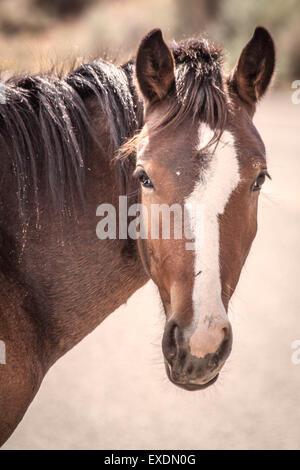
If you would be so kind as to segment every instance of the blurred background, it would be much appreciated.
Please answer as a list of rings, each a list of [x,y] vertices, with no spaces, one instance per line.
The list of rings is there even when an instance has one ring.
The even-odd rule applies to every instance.
[[[272,88],[259,106],[254,121],[266,145],[269,170],[273,180],[265,183],[260,199],[257,236],[231,303],[229,313],[233,328],[234,341],[232,353],[215,385],[202,392],[186,392],[177,388],[168,381],[164,368],[161,347],[164,319],[155,286],[150,282],[54,366],[47,375],[39,392],[16,431],[3,449],[300,449],[300,365],[292,362],[292,342],[300,339],[300,248],[299,241],[300,219],[300,148],[299,129],[300,105],[292,104],[292,81],[300,79],[299,0],[243,0],[80,0],[0,0],[0,68],[8,73],[45,70],[54,64],[64,64],[78,58],[78,62],[104,55],[121,63],[134,53],[141,38],[152,28],[160,27],[168,40],[203,34],[224,45],[226,68],[232,67],[257,24],[270,28],[277,47],[277,74]]]
[[[159,26],[167,39],[188,37],[193,35],[206,34],[215,42],[224,44],[225,51],[230,51],[230,55],[226,57],[228,64],[232,66],[242,47],[252,34],[255,26],[261,24],[269,28],[276,39],[278,54],[278,62],[276,86],[287,80],[299,79],[300,73],[299,22],[300,10],[300,0],[275,0],[245,1],[232,0],[43,0],[0,0],[0,68],[18,71],[30,70],[37,71],[49,67],[49,63],[62,63],[69,59],[84,57],[89,58],[105,54],[113,59],[125,60],[136,50],[138,43],[148,30]]]

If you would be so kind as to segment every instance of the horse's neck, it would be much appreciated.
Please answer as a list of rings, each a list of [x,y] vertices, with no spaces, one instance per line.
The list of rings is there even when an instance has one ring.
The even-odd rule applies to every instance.
[[[145,273],[137,249],[137,243],[126,240],[110,239],[99,239],[96,234],[96,226],[100,219],[96,215],[97,207],[103,203],[110,203],[115,207],[118,219],[119,188],[116,173],[112,168],[109,161],[105,158],[101,159],[97,152],[97,162],[87,174],[86,183],[86,199],[84,212],[80,215],[77,224],[72,221],[66,226],[64,233],[63,246],[57,246],[56,240],[48,246],[44,253],[45,266],[42,270],[43,296],[47,304],[48,315],[46,321],[52,329],[51,335],[47,338],[52,355],[51,362],[61,356],[95,328],[111,313],[127,301],[134,292],[146,283],[148,279]],[[40,315],[45,318],[45,305],[41,305]],[[48,282],[50,272],[51,282]],[[36,267],[32,271],[38,271]]]
[[[20,258],[20,249],[15,250],[15,258],[11,259],[12,269],[9,277],[15,278],[16,290],[21,285],[22,299],[16,298],[18,305],[18,312],[22,311],[36,327],[41,347],[41,356],[44,362],[43,368],[46,369],[88,334],[112,312],[126,302],[128,298],[148,280],[137,251],[136,243],[129,244],[123,240],[100,240],[96,234],[96,227],[99,219],[96,215],[97,207],[103,203],[109,203],[118,208],[119,184],[116,173],[113,169],[108,158],[99,155],[99,150],[88,157],[85,187],[86,196],[83,210],[77,212],[77,220],[73,217],[66,217],[62,226],[54,219],[50,219],[46,198],[40,212],[39,229],[34,224],[28,228]],[[13,233],[15,227],[7,227],[7,233]],[[9,316],[10,312],[3,313]]]

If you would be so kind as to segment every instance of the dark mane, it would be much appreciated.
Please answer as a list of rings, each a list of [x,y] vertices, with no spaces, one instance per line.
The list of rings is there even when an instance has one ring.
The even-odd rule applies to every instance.
[[[0,125],[0,139],[12,163],[18,182],[18,197],[22,213],[24,214],[26,195],[30,187],[38,202],[38,191],[43,187],[48,187],[56,207],[63,210],[66,205],[66,194],[83,194],[83,187],[85,157],[91,142],[96,141],[101,146],[96,128],[85,103],[92,97],[97,105],[106,116],[111,135],[112,153],[129,137],[133,135],[139,124],[131,81],[133,64],[129,63],[123,67],[118,67],[103,60],[83,65],[63,78],[54,75],[14,77],[1,84]]]

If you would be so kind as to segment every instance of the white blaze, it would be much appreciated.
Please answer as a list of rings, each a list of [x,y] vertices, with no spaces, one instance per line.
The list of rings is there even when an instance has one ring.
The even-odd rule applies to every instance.
[[[237,156],[235,151],[233,137],[229,132],[225,131],[214,153],[207,169],[202,171],[192,193],[185,201],[187,208],[201,206],[202,210],[201,225],[195,223],[195,217],[190,213],[191,227],[195,240],[194,280],[193,293],[193,321],[188,332],[191,354],[201,358],[203,354],[215,352],[220,344],[220,335],[215,334],[213,330],[228,319],[221,298],[221,285],[219,259],[219,224],[218,215],[223,213],[227,203],[233,191],[237,187],[239,180],[239,168]],[[200,137],[200,150],[211,140],[212,132],[208,126],[202,125]]]

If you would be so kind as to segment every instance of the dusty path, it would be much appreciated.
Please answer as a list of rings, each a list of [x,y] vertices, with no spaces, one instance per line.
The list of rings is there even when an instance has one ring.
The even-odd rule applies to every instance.
[[[66,449],[169,448],[178,449],[300,448],[300,367],[291,362],[291,341],[300,338],[300,269],[299,265],[300,251],[299,237],[300,221],[300,105],[292,105],[290,95],[273,94],[263,102],[255,120],[266,144],[269,157],[269,167],[273,181],[266,184],[261,200],[259,218],[259,232],[232,303],[231,316],[234,332],[233,352],[218,383],[207,391],[191,393],[176,388],[166,380],[160,348],[163,320],[154,287],[150,283],[107,320],[77,347],[57,363],[47,376],[38,395],[21,424],[4,448],[9,449]]]

